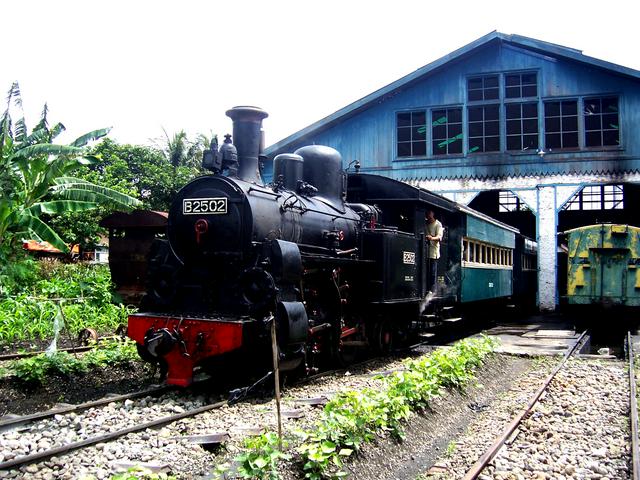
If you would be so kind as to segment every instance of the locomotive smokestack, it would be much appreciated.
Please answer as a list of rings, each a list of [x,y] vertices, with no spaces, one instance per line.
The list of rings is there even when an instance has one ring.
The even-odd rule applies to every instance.
[[[261,135],[262,120],[268,116],[267,112],[257,107],[247,106],[237,106],[227,111],[226,115],[232,119],[233,123],[233,141],[238,153],[238,178],[248,182],[262,183],[259,171],[259,157],[261,150],[262,133]]]

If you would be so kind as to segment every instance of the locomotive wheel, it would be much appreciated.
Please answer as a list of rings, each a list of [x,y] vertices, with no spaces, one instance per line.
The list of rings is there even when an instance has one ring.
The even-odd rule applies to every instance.
[[[95,329],[90,328],[86,328],[81,330],[78,336],[78,341],[81,345],[86,346],[97,343],[98,339],[98,335]]]
[[[354,363],[358,356],[361,347],[352,345],[348,345],[348,341],[354,341],[364,340],[358,335],[352,335],[343,340],[338,333],[333,335],[333,347],[332,349],[334,360],[340,368],[344,368]]]
[[[337,346],[335,358],[339,366],[343,368],[347,367],[355,362],[357,358],[358,352],[358,347],[345,346],[341,345],[341,341],[340,344]]]
[[[376,353],[382,355],[388,354],[392,350],[394,343],[394,338],[392,327],[390,322],[386,320],[381,321],[376,323],[373,328],[373,334],[371,339],[371,343]]]

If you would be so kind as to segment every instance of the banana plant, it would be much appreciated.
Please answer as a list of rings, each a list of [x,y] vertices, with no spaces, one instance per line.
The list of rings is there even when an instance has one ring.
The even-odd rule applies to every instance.
[[[139,206],[140,202],[132,197],[73,176],[73,172],[83,165],[93,165],[101,160],[97,157],[89,154],[87,144],[108,135],[110,129],[95,130],[81,136],[68,145],[54,144],[53,140],[66,129],[60,122],[49,128],[47,116],[49,108],[45,105],[39,122],[29,134],[23,114],[14,122],[11,116],[12,108],[22,114],[22,101],[18,83],[14,83],[8,93],[6,110],[0,118],[0,187],[2,193],[0,199],[0,256],[15,239],[28,237],[49,242],[63,252],[68,252],[68,246],[41,216],[93,209],[102,204],[114,204],[125,208]]]

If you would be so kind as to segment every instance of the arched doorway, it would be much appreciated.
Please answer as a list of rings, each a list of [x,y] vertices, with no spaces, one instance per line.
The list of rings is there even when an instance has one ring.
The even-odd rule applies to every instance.
[[[510,190],[492,190],[479,193],[469,204],[470,207],[504,223],[519,229],[523,235],[532,239],[536,240],[536,216],[529,208],[524,201]]]

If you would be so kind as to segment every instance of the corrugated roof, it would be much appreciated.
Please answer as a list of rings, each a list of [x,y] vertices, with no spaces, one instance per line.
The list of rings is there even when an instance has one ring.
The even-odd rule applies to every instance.
[[[106,228],[124,228],[141,227],[139,228],[154,227],[161,228],[167,226],[168,216],[167,212],[147,210],[136,210],[129,212],[115,211],[100,221],[100,226]]]
[[[268,147],[264,152],[268,155],[280,151],[289,145],[298,142],[306,136],[325,130],[334,124],[359,112],[366,109],[381,98],[409,85],[418,80],[433,73],[437,70],[454,61],[458,61],[476,50],[485,46],[492,42],[502,42],[513,45],[549,56],[566,59],[585,64],[620,75],[640,80],[640,71],[584,55],[580,50],[551,43],[519,35],[510,35],[494,31],[424,66],[388,85],[362,98]]]
[[[33,252],[41,252],[58,254],[62,254],[63,252],[49,243],[45,241],[31,240],[23,240],[23,249]]]

